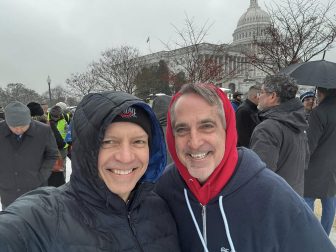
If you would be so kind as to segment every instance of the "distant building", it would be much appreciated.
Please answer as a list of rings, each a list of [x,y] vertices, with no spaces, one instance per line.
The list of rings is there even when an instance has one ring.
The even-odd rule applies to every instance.
[[[256,39],[265,37],[265,29],[270,23],[270,16],[258,6],[257,0],[250,0],[250,5],[246,12],[240,17],[236,28],[233,33],[233,44],[222,44],[220,45],[208,43],[203,43],[198,45],[198,54],[201,59],[205,60],[210,58],[215,61],[223,65],[223,71],[229,77],[219,80],[213,80],[218,86],[231,89],[232,92],[236,91],[247,92],[250,86],[263,81],[266,74],[249,64],[245,63],[247,61],[242,51],[244,48],[248,47],[252,48],[252,42]],[[190,46],[168,51],[162,51],[150,54],[140,57],[140,60],[146,65],[157,64],[160,60],[164,60],[175,73],[184,69],[180,66],[184,64],[185,57],[192,49]]]

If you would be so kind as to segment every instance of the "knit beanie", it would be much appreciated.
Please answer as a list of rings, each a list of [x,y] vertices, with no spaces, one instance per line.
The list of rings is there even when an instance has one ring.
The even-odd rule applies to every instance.
[[[143,130],[147,133],[149,142],[150,144],[151,136],[151,122],[149,116],[145,110],[139,107],[135,107],[131,106],[115,117],[112,121],[112,123],[117,122],[130,122],[138,125],[143,128]]]
[[[40,116],[44,114],[44,112],[40,104],[35,102],[31,102],[27,104],[27,106],[29,109],[32,117],[35,116]]]
[[[315,97],[315,93],[311,91],[308,91],[300,95],[300,99],[302,103],[303,102],[305,98],[311,97]]]
[[[8,126],[12,127],[25,126],[29,125],[31,121],[31,117],[29,108],[27,106],[20,102],[16,101],[10,103],[5,107],[4,112],[5,116],[5,120]]]

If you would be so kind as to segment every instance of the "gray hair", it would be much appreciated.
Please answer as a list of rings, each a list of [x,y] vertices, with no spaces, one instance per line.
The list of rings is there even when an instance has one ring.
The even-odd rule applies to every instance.
[[[271,75],[266,77],[263,83],[264,90],[268,92],[275,92],[278,98],[279,98],[279,102],[282,103],[292,99],[295,98],[296,94],[298,90],[298,86],[296,83],[295,79],[292,78],[286,75],[280,74],[276,75]]]
[[[256,95],[260,92],[261,88],[260,85],[254,85],[250,87],[248,91],[248,95],[247,93],[248,98],[253,98],[254,96],[258,96]]]
[[[190,83],[192,84],[187,84],[183,85],[179,92],[181,96],[187,94],[195,94],[199,96],[205,100],[209,105],[213,106],[217,106],[218,110],[218,114],[222,122],[223,128],[226,129],[226,125],[225,114],[222,101],[221,99],[214,88],[210,84],[202,83]],[[173,103],[170,109],[171,123],[172,130],[174,127],[176,120],[174,110],[175,112],[175,107],[176,103],[179,98],[177,98]]]

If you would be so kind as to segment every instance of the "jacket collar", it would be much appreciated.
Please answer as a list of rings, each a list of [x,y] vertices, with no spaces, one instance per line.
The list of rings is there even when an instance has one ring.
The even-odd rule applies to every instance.
[[[248,99],[246,99],[245,102],[248,106],[252,108],[252,109],[257,111],[257,105]]]
[[[25,135],[33,136],[36,132],[36,126],[34,121],[32,120],[28,129],[24,134]],[[12,132],[5,121],[2,122],[4,127],[3,134],[5,137],[10,135],[13,134]]]

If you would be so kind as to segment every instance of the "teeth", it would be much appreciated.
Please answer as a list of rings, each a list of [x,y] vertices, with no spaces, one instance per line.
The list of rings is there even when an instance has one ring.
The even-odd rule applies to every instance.
[[[133,169],[126,170],[122,170],[112,169],[111,172],[119,175],[126,175],[130,174],[133,170]]]
[[[208,154],[206,153],[200,153],[198,154],[190,154],[192,158],[198,159],[202,159],[206,157],[205,156]]]

